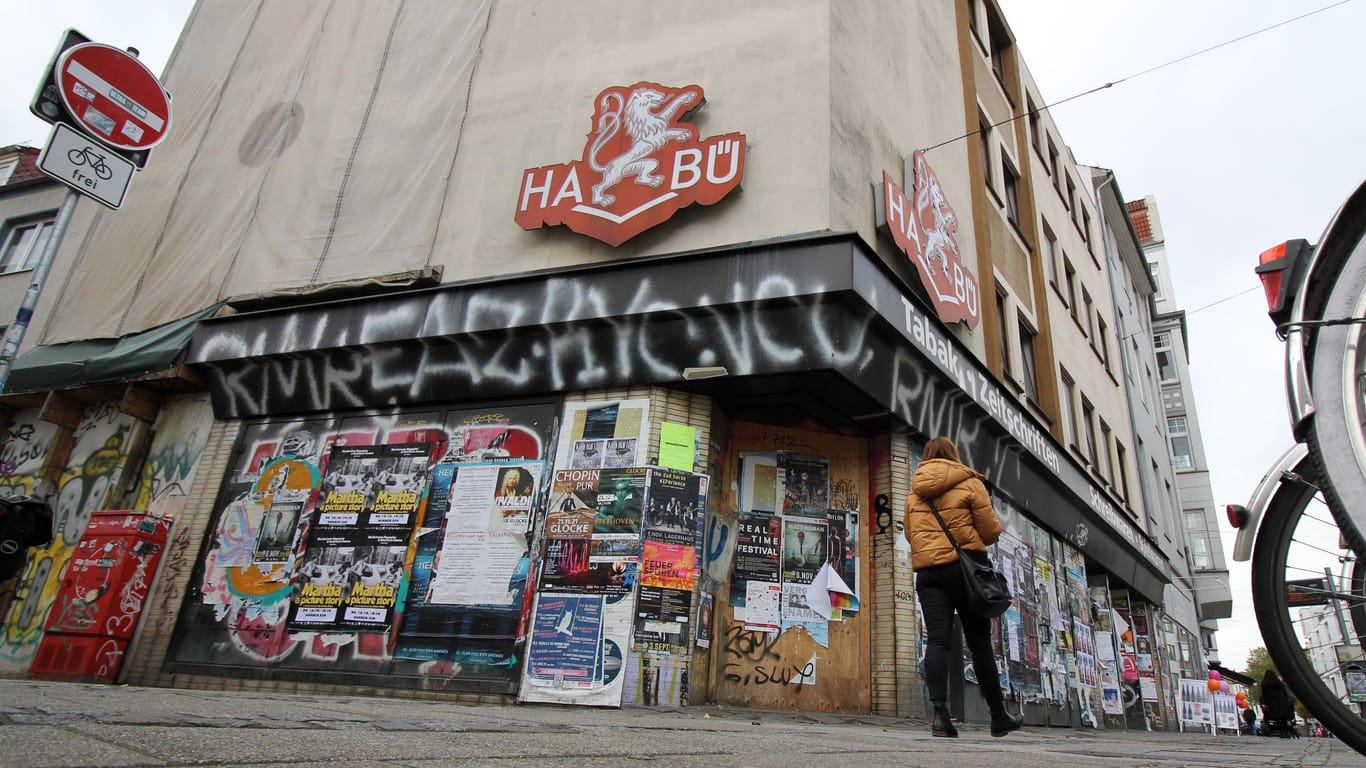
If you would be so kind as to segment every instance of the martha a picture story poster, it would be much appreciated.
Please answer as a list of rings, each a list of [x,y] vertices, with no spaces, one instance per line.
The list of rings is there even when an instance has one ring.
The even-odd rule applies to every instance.
[[[589,561],[600,469],[578,470],[556,470],[552,482],[544,534],[544,542],[539,585],[542,590],[577,590],[605,586],[606,582],[598,583]]]
[[[783,481],[782,514],[786,517],[801,516],[825,519],[829,508],[829,464],[823,457],[782,452],[778,454],[777,462]]]
[[[393,626],[399,591],[408,550],[406,537],[402,543],[357,547],[353,554],[353,562],[350,569],[350,584],[342,604],[341,626],[350,631],[386,632]]]
[[[519,701],[529,702],[616,707],[621,706],[627,658],[634,617],[634,593],[597,595],[541,593],[533,604],[534,609],[527,650],[527,667],[519,693]],[[601,605],[598,627],[593,627],[590,617],[577,615],[576,607]],[[581,656],[596,643],[597,655],[591,661]],[[560,627],[577,634],[572,645]],[[594,671],[592,676],[585,678],[581,673],[591,667]],[[574,616],[566,626],[565,615],[572,612]]]
[[[419,514],[426,499],[429,482],[428,469],[433,447],[432,443],[407,443],[381,446],[377,464],[379,471],[374,480],[374,491],[366,509],[367,516],[366,527],[373,528],[388,526],[410,530],[418,523]]]
[[[295,590],[287,622],[290,630],[339,631],[388,631],[392,623],[412,530],[395,526],[315,526],[310,532],[307,546],[295,575]]]
[[[335,531],[354,530],[360,525],[360,517],[372,503],[376,489],[375,482],[380,470],[380,454],[383,447],[364,445],[338,445],[332,449],[314,524],[315,528]]]
[[[565,404],[563,423],[556,449],[555,466],[581,469],[643,466],[647,459],[649,399]]]
[[[818,571],[826,562],[826,557],[828,525],[827,520],[784,516],[782,528],[783,536],[782,569],[782,583],[810,584]]]
[[[780,576],[780,566],[781,518],[772,514],[739,512],[736,516],[736,546],[732,570],[730,605],[738,608],[745,606],[747,582],[778,583]]]
[[[689,546],[698,546],[704,514],[705,499],[703,490],[704,476],[678,470],[662,468],[650,468],[644,502],[643,521],[646,539]]]
[[[316,630],[337,631],[341,630],[341,609],[350,580],[350,568],[356,547],[326,546],[311,547],[304,552],[296,573],[296,585],[289,611],[287,625],[290,630]]]

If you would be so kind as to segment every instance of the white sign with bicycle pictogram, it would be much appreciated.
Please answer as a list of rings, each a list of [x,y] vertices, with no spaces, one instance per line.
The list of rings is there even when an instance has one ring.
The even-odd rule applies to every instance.
[[[63,123],[54,123],[53,132],[39,156],[38,164],[39,170],[116,210],[121,206],[135,169],[135,165],[99,142]]]

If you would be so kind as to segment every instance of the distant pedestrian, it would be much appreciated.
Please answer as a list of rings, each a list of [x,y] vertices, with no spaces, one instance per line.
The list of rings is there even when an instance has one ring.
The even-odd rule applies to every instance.
[[[930,507],[929,499],[967,556],[986,559],[986,547],[996,542],[1002,531],[980,473],[963,464],[954,443],[947,437],[935,437],[926,444],[921,461],[914,474],[905,507],[904,530],[910,544],[918,597],[922,607],[928,636],[925,657],[925,674],[933,711],[932,732],[933,736],[956,737],[958,733],[951,721],[947,705],[949,650],[956,612],[960,618],[964,638],[972,656],[979,689],[991,712],[991,736],[1003,736],[1023,726],[1023,716],[1007,713],[991,641],[991,619],[967,611],[967,589],[956,551]]]

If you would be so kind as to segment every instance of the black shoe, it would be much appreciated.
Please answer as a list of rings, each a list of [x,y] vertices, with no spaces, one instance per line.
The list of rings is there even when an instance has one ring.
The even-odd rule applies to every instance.
[[[950,716],[946,708],[942,707],[935,707],[932,722],[932,735],[936,737],[942,737],[957,738],[959,734],[957,728],[952,724]]]
[[[1012,715],[1003,709],[992,713],[990,731],[992,737],[1002,737],[1013,731],[1020,729],[1023,725],[1023,715]]]

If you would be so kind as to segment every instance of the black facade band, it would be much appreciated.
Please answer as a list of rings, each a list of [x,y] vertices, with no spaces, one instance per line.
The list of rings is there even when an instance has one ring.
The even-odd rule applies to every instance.
[[[969,462],[980,468],[999,491],[1152,602],[1161,603],[1166,572],[1161,555],[1034,420],[1009,401],[983,367],[913,300],[887,267],[857,237],[836,237],[641,261],[464,285],[449,285],[392,296],[254,313],[205,321],[193,339],[188,362],[208,366],[216,417],[230,419],[523,396],[608,387],[658,385],[688,388],[681,375],[686,367],[725,366],[730,376],[706,383],[718,391],[769,376],[832,393],[826,405],[854,419],[872,402],[920,435],[954,435]]]

